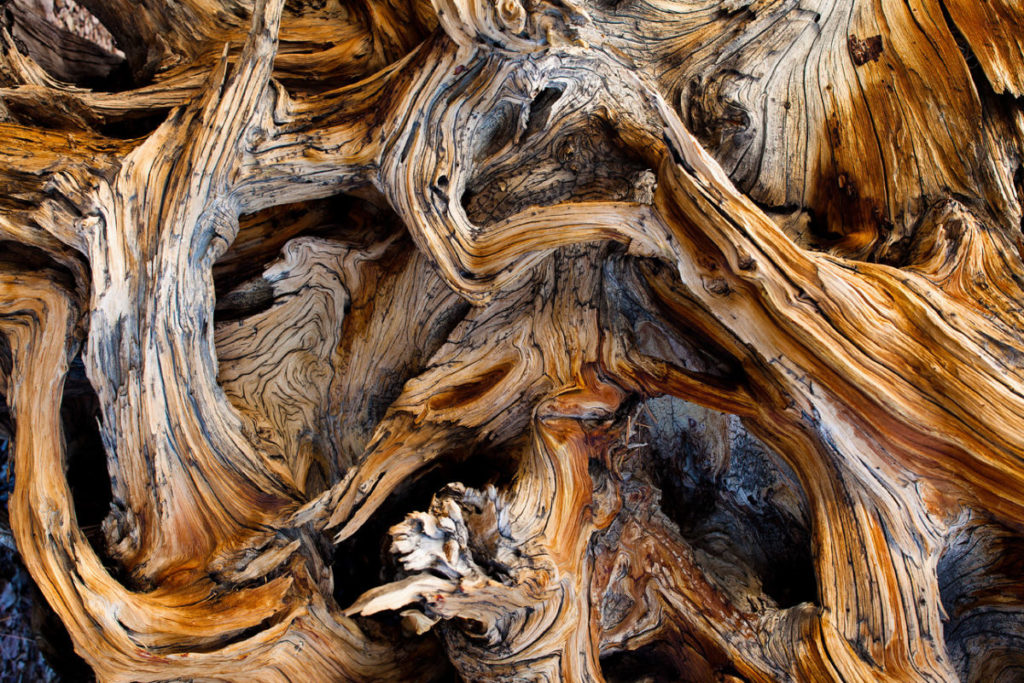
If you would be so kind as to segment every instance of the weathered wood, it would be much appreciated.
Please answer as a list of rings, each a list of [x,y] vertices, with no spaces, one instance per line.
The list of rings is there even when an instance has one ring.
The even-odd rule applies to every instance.
[[[15,0],[0,27],[0,386],[9,409],[16,482],[9,523],[20,554],[82,656],[102,680],[436,680],[454,671],[467,680],[1010,680],[1024,667],[1021,539],[1024,532],[1024,265],[1020,257],[1024,178],[1024,17],[1011,1],[859,0],[771,3],[437,0],[433,2],[84,2],[111,32],[123,58],[57,27]],[[77,520],[59,411],[69,364],[80,352],[95,394],[112,500],[98,544]]]

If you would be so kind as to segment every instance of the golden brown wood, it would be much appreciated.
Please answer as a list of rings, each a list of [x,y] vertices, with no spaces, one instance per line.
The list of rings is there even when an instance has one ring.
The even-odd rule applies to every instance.
[[[800,4],[749,0],[318,2],[213,0],[83,2],[113,34],[117,55],[55,25],[18,0],[0,22],[0,388],[11,420],[16,483],[9,526],[23,559],[81,655],[102,680],[433,680],[1014,681],[1024,670],[1024,264],[1021,260],[1024,190],[1024,16],[1010,0],[823,0]],[[95,395],[111,497],[99,534],[87,531],[70,465],[86,424],[61,419],[69,369],[80,357]]]

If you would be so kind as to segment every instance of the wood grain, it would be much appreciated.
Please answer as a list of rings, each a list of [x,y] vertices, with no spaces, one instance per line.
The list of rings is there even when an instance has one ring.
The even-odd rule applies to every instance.
[[[18,0],[0,25],[0,389],[11,414],[15,481],[9,524],[20,554],[81,655],[102,680],[405,680],[1012,681],[1024,667],[1021,567],[1024,527],[1024,267],[1020,253],[1024,186],[1024,16],[1008,0],[826,0],[807,2],[664,0],[359,2],[82,2],[111,31],[119,55],[49,23]],[[60,413],[65,377],[80,356],[95,394],[111,499],[99,543],[82,530]]]

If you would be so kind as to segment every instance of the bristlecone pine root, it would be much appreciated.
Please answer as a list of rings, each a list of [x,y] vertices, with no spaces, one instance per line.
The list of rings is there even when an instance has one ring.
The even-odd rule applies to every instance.
[[[183,0],[79,0],[113,36],[109,50],[49,19],[28,0],[0,5],[0,424],[16,473],[9,528],[32,576],[99,680],[362,681],[1018,681],[1024,679],[1024,9],[1018,0]]]

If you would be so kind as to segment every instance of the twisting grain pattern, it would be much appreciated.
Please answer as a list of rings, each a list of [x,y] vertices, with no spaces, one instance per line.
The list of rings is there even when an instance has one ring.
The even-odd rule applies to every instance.
[[[495,680],[894,681],[1013,680],[1024,668],[1024,366],[1024,274],[1020,235],[1024,180],[1024,17],[1009,0],[830,0],[826,2],[541,0],[121,2],[83,2],[115,36],[118,55],[51,25],[18,0],[0,20],[0,389],[14,426],[16,488],[9,519],[20,553],[81,654],[102,680]],[[85,533],[60,411],[66,375],[80,356],[96,395],[111,498],[99,543]]]

